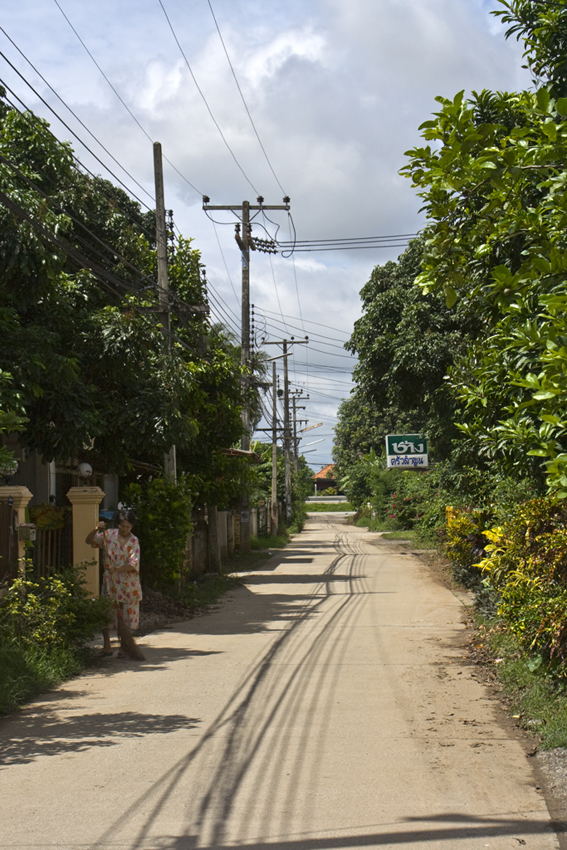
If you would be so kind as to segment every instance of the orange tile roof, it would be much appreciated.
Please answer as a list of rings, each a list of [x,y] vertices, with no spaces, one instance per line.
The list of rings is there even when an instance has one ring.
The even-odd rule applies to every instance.
[[[312,479],[319,479],[334,478],[334,472],[335,464],[329,464],[312,476]],[[328,474],[329,470],[332,473],[330,477]]]

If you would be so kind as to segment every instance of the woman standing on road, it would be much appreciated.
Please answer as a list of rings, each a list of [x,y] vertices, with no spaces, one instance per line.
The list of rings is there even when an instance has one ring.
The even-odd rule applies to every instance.
[[[104,645],[100,655],[111,656],[113,652],[110,641],[110,628],[118,628],[117,617],[122,616],[124,622],[130,631],[137,629],[139,624],[139,605],[142,595],[139,576],[140,550],[138,538],[131,533],[136,518],[132,511],[121,510],[114,516],[118,523],[118,528],[107,530],[105,522],[99,522],[97,528],[89,533],[85,541],[96,548],[102,548],[104,553],[104,569],[101,595],[110,599],[112,603],[113,617],[103,632]],[[126,657],[122,643],[117,657]]]

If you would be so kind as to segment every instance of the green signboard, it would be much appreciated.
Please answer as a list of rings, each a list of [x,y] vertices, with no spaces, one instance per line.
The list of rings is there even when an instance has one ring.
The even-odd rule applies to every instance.
[[[428,453],[427,440],[423,435],[415,434],[404,435],[386,435],[386,441],[387,463],[387,468],[423,468],[428,466]]]

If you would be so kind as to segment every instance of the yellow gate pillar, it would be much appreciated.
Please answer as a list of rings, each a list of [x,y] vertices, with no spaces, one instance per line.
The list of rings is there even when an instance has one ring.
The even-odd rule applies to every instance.
[[[11,496],[13,509],[17,512],[18,527],[26,522],[25,514],[25,510],[33,495],[26,486],[17,486],[5,485],[0,487],[0,502],[6,504],[8,503]],[[18,559],[21,567],[23,567],[23,560],[25,557],[25,541],[18,539]]]
[[[90,487],[73,487],[68,491],[67,496],[73,507],[73,562],[76,567],[83,562],[88,562],[85,572],[86,590],[94,597],[99,596],[99,587],[98,550],[85,542],[87,535],[98,525],[99,511],[98,507],[105,495],[100,487]]]

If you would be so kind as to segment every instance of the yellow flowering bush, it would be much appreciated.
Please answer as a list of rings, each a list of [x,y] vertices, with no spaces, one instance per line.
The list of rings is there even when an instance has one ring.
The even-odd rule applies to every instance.
[[[480,571],[475,565],[484,552],[486,541],[484,530],[486,515],[484,511],[469,509],[457,509],[453,507],[447,507],[446,549],[447,555],[452,564],[455,578],[469,587],[474,587],[480,583]]]
[[[484,533],[490,542],[486,545],[485,556],[477,565],[485,576],[484,583],[499,594],[498,612],[509,628],[527,649],[535,649],[547,657],[567,661],[567,507],[564,501],[546,497],[531,500],[518,507],[515,517],[502,527]]]

